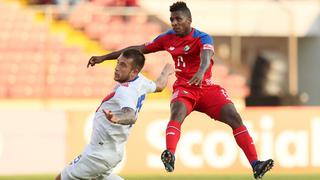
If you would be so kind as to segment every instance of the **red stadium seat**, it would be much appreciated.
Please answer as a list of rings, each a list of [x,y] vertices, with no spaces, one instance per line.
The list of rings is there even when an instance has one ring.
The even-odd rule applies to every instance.
[[[90,3],[80,3],[75,7],[69,16],[69,22],[74,28],[81,29],[85,27],[92,19],[92,15],[94,11],[95,12],[97,8],[93,5]]]
[[[89,37],[92,39],[99,39],[102,35],[108,31],[108,25],[104,24],[103,24],[100,22],[92,22],[88,23],[85,27],[85,32],[88,36]]]
[[[32,98],[37,97],[39,98],[44,96],[44,86],[40,85],[35,85],[17,84],[13,85],[15,86],[10,86],[7,94],[9,97],[22,98]]]
[[[1,85],[0,87],[0,98],[6,98],[8,95],[8,91],[6,86],[5,85]],[[0,78],[1,80],[1,76]],[[1,84],[1,81],[0,83]]]
[[[101,44],[102,44],[103,48],[108,49],[116,49],[120,46],[123,41],[123,36],[119,34],[113,34],[107,33],[105,34],[104,34],[100,40]]]

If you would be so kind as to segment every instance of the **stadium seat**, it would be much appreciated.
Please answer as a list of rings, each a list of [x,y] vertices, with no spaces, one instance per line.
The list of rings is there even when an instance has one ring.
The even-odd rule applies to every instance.
[[[92,3],[99,6],[113,6],[115,4],[115,0],[93,0]]]
[[[8,91],[6,86],[5,85],[1,85],[0,87],[0,98],[4,98],[8,97],[8,92],[6,91]],[[0,83],[1,84],[1,80]]]
[[[103,97],[111,90],[115,84],[111,77],[113,77],[113,69],[102,65],[87,69],[85,66],[91,54],[86,54],[83,49],[76,45],[72,46],[65,43],[66,37],[62,35],[50,33],[48,24],[40,23],[34,21],[35,13],[32,11],[28,11],[16,4],[6,3],[0,3],[0,19],[1,23],[0,30],[0,97],[11,98],[39,97],[60,98],[82,98]],[[67,20],[75,29],[82,29],[87,36],[100,42],[104,49],[111,50],[122,48],[135,44],[141,44],[153,40],[157,35],[161,33],[161,26],[156,23],[148,21],[148,16],[144,15],[135,15],[127,17],[111,15],[102,10],[101,6],[116,4],[114,0],[94,0],[93,3],[87,2],[82,2],[73,9]],[[232,96],[238,96],[245,97],[248,93],[248,89],[244,78],[237,75],[230,75],[228,67],[221,64],[216,64],[213,68],[213,81],[218,84],[223,84]],[[143,71],[146,76],[154,80],[160,73],[163,66],[167,63],[172,63],[172,58],[167,52],[151,54],[146,55],[146,62]],[[175,78],[172,76],[169,80],[168,86],[170,90]]]
[[[103,48],[112,50],[114,49],[118,49],[123,41],[123,36],[119,34],[113,34],[108,33],[104,34],[100,40],[101,44]]]
[[[100,7],[89,2],[81,2],[74,8],[68,18],[69,23],[75,28],[79,29],[83,29],[88,23],[92,21],[93,15],[95,12],[100,11],[101,7]]]
[[[105,33],[108,31],[108,25],[105,24],[100,22],[91,22],[86,25],[84,30],[87,35],[92,39],[97,40]]]
[[[7,94],[8,94],[8,96],[12,98],[12,97],[17,98],[39,98],[44,96],[44,86],[40,85],[31,85],[21,84],[17,84],[15,85],[10,87]]]

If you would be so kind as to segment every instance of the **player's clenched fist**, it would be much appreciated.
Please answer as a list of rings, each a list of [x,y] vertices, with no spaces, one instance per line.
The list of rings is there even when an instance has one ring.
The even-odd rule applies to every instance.
[[[93,65],[98,64],[104,61],[103,57],[101,56],[92,56],[89,60],[87,65],[87,69],[89,66],[95,66]]]

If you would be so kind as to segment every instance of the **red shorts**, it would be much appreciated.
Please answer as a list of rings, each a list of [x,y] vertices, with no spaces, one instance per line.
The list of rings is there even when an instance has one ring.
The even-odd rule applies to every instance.
[[[178,101],[184,103],[187,108],[187,114],[189,114],[194,110],[205,113],[212,118],[216,120],[220,120],[220,113],[221,109],[225,104],[232,103],[226,92],[226,90],[218,85],[207,85],[200,88],[193,85],[191,86],[184,82],[178,83],[180,82],[176,82],[173,86],[173,93],[171,103]]]

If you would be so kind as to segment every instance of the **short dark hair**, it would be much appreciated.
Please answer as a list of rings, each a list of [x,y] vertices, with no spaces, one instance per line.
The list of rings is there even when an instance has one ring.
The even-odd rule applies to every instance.
[[[124,51],[123,50],[122,56],[126,57],[124,58],[129,58],[133,59],[133,64],[132,64],[134,68],[136,68],[140,71],[143,67],[145,62],[145,58],[144,54],[139,51],[140,50],[132,49],[128,49]]]
[[[170,6],[170,12],[180,11],[184,12],[187,16],[191,18],[191,12],[189,8],[187,7],[186,3],[181,1],[178,1],[176,2]]]

